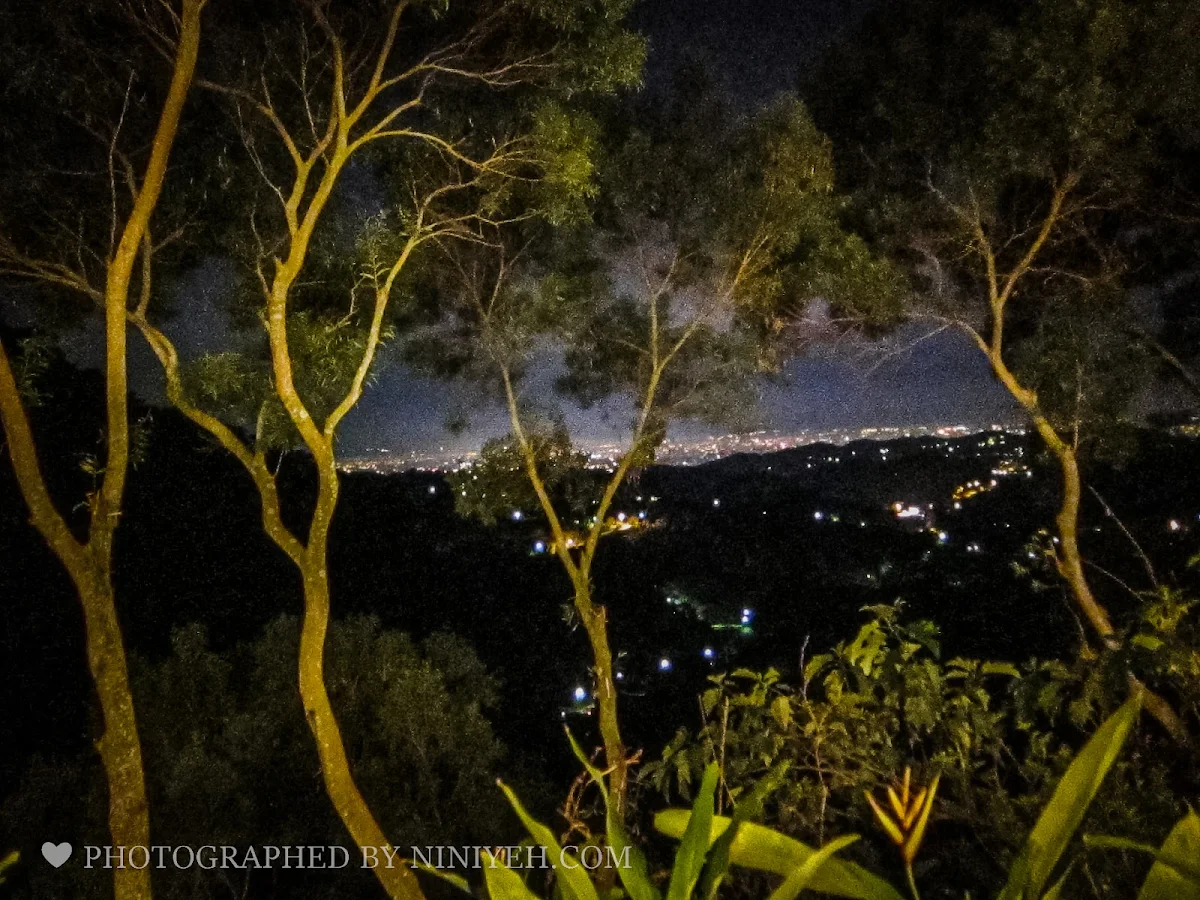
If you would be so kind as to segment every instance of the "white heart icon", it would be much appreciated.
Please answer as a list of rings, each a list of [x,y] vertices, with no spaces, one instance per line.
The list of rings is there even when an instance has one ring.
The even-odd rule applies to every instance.
[[[43,856],[50,864],[56,868],[60,867],[70,859],[73,849],[70,843],[63,842],[56,845],[50,842],[45,842],[41,848]]]

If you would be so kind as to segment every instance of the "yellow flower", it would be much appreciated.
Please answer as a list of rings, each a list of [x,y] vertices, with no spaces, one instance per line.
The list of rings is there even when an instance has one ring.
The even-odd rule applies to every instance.
[[[906,866],[911,866],[917,854],[930,814],[941,775],[935,775],[928,788],[916,787],[911,782],[911,767],[906,767],[902,783],[887,787],[886,794],[892,811],[886,811],[870,792],[866,792],[866,797],[883,829],[900,849]]]

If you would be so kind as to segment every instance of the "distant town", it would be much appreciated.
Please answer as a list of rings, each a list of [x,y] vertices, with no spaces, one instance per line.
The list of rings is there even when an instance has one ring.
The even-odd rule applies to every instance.
[[[839,446],[861,440],[888,441],[905,438],[957,438],[988,431],[1004,431],[1024,435],[1024,426],[994,423],[987,425],[951,424],[861,427],[794,431],[762,430],[703,437],[690,440],[667,440],[659,450],[657,460],[659,464],[686,466],[698,465],[739,454],[761,454],[821,443]],[[400,452],[381,448],[344,461],[342,469],[352,472],[368,471],[384,474],[406,471],[447,472],[469,467],[478,453],[448,450]],[[615,465],[625,446],[616,442],[584,444],[582,448],[589,454],[589,467],[608,470]]]

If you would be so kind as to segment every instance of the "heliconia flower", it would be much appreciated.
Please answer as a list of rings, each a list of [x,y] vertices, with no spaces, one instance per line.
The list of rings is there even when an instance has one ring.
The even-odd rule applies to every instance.
[[[913,787],[911,777],[911,767],[906,767],[902,781],[896,786],[888,786],[886,792],[891,811],[886,811],[868,790],[865,795],[880,825],[900,850],[905,863],[910,866],[917,855],[933,805],[941,774],[935,775],[929,787]]]

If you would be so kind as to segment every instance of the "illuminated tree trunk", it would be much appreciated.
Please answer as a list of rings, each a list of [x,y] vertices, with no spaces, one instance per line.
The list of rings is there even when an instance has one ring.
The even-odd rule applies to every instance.
[[[104,306],[106,452],[100,485],[90,500],[87,542],[77,540],[50,497],[43,478],[29,421],[6,353],[0,345],[0,415],[14,472],[34,525],[67,570],[78,593],[84,617],[87,658],[104,724],[96,745],[106,776],[109,801],[109,830],[113,846],[150,846],[149,814],[143,765],[123,639],[113,589],[113,544],[121,513],[129,459],[128,393],[126,347],[130,286],[136,261],[149,233],[150,222],[162,191],[168,162],[197,64],[204,0],[183,0],[173,72],[140,185],[129,179],[133,203],[108,262],[103,292],[89,284],[85,275],[23,257],[14,256],[14,270],[31,278],[81,291]],[[120,868],[113,869],[114,900],[148,900],[152,895],[149,869]]]
[[[627,752],[620,732],[613,655],[609,645],[606,607],[592,603],[589,572],[581,570],[575,577],[575,607],[580,616],[592,650],[595,686],[594,692],[599,718],[599,729],[604,748],[609,780],[610,801],[616,813],[621,817],[625,815],[628,774]]]
[[[31,432],[8,358],[0,346],[0,414],[13,467],[33,523],[66,568],[76,588],[84,616],[87,659],[102,716],[102,733],[96,744],[106,776],[109,801],[109,831],[113,845],[150,846],[149,817],[142,760],[123,640],[112,588],[110,534],[102,538],[97,533],[88,545],[78,542],[51,501],[41,473]],[[141,900],[152,896],[148,869],[117,868],[113,870],[115,900]]]
[[[109,572],[93,574],[94,585],[87,587],[76,581],[84,613],[88,661],[103,718],[103,732],[96,744],[107,778],[109,797],[109,829],[114,846],[150,846],[150,825],[143,764],[129,680],[126,656]],[[149,869],[117,868],[113,870],[115,899],[152,897]]]
[[[1059,542],[1055,557],[1057,571],[1066,583],[1076,604],[1106,647],[1111,650],[1119,649],[1120,643],[1106,610],[1096,599],[1084,572],[1083,559],[1078,542],[1078,527],[1082,494],[1082,484],[1077,455],[1073,445],[1062,438],[1041,410],[1035,393],[1021,385],[997,352],[989,352],[988,357],[995,374],[1029,415],[1038,433],[1059,464],[1061,480],[1062,497],[1055,521]],[[1142,692],[1145,709],[1177,740],[1187,744],[1189,736],[1185,725],[1166,700],[1148,688],[1133,674],[1129,672],[1128,679],[1131,690]]]
[[[338,497],[339,485],[334,457],[330,454],[319,461],[318,497],[301,566],[305,605],[300,641],[298,667],[299,690],[307,721],[315,741],[327,794],[355,844],[360,847],[379,848],[391,846],[355,783],[338,723],[327,692],[324,671],[324,654],[331,609],[327,561],[327,537]],[[414,874],[406,864],[377,850],[379,860],[373,871],[388,895],[395,900],[421,900],[423,894]]]

